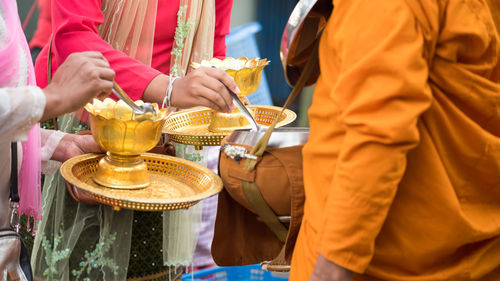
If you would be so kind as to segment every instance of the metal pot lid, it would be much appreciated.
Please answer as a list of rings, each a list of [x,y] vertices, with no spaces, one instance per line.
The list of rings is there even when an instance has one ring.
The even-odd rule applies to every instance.
[[[332,0],[300,0],[295,7],[290,16],[283,33],[281,42],[280,53],[282,63],[286,79],[289,85],[293,87],[298,80],[313,49],[314,44],[319,38],[324,28],[333,9]],[[309,86],[315,83],[320,73],[318,66],[311,74],[305,86]]]
[[[267,148],[276,148],[287,147],[306,144],[309,136],[309,128],[303,127],[282,127],[278,128],[275,128],[271,135]],[[252,131],[248,129],[244,129],[236,130],[231,133],[227,139],[228,142],[244,145],[254,146],[265,133],[268,128],[262,128],[258,131]]]

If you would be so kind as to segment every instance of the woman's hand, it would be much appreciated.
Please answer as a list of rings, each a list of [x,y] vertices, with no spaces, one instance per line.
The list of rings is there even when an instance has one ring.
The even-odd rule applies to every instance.
[[[85,131],[77,134],[66,134],[61,140],[52,156],[52,160],[63,162],[71,158],[82,154],[89,153],[103,153],[105,152],[95,141],[89,131]],[[87,204],[95,205],[99,203],[96,200],[92,198],[84,192],[67,182],[66,183],[66,187],[69,193],[75,201]]]
[[[206,106],[220,112],[231,112],[234,108],[232,100],[227,88],[238,94],[240,92],[231,76],[230,76],[224,71],[215,68],[201,67],[191,71],[184,77],[178,79],[174,82],[171,100],[172,106],[182,108],[188,108],[196,106]]]
[[[74,53],[68,56],[64,63],[60,65],[53,77],[51,83],[43,90],[46,97],[46,105],[42,120],[44,120],[77,110],[82,107],[93,98],[102,95],[106,95],[112,90],[115,73],[110,67],[108,62],[100,52],[83,52],[81,53]]]
[[[349,270],[339,266],[332,262],[327,259],[320,254],[318,258],[314,269],[313,274],[309,280],[310,281],[352,281],[352,272]]]
[[[63,162],[75,156],[88,153],[103,153],[105,152],[95,141],[92,135],[88,134],[67,134],[62,138],[55,151],[52,157],[52,160]]]

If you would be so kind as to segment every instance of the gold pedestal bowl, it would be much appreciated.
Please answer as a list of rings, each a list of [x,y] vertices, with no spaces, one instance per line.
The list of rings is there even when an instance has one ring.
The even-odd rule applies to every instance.
[[[223,70],[231,76],[240,90],[239,97],[241,99],[257,90],[259,86],[263,68],[270,62],[266,59],[253,58],[249,59],[245,57],[235,58],[228,57],[223,60],[221,60],[214,58],[208,61],[203,61],[199,64],[193,64],[193,68],[196,68],[200,66],[215,67]],[[236,108],[230,113],[215,112],[212,120],[208,128],[210,132],[219,133],[228,133],[238,129],[249,128],[250,124],[241,112]],[[254,116],[254,111],[250,113]]]
[[[147,116],[136,119],[129,107],[120,101],[115,103],[114,101],[106,99],[104,103],[94,99],[94,104],[89,104],[85,107],[89,113],[90,126],[93,137],[100,146],[107,151],[106,156],[102,158],[99,162],[97,171],[93,179],[97,184],[111,188],[126,189],[138,189],[146,187],[151,183],[148,175],[147,166],[140,157],[141,154],[153,148],[158,142],[161,135],[162,129],[166,121],[167,113],[165,109],[160,110],[155,106],[157,116]]]

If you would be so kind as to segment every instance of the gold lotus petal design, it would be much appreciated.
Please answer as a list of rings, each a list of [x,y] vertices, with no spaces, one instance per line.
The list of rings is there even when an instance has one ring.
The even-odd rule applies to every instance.
[[[100,116],[108,120],[112,119],[123,120],[121,121],[135,120],[135,117],[131,108],[124,102],[120,100],[117,102],[107,97],[103,102],[95,98],[92,103],[87,103],[84,107],[89,113],[96,116]],[[152,105],[157,114],[156,118],[153,121],[161,119],[167,117],[169,113],[166,108],[160,110],[158,104],[154,103]],[[140,107],[144,103],[141,99],[134,102]]]
[[[93,137],[102,148],[108,152],[106,156],[100,160],[95,176],[93,180],[101,185],[112,188],[121,189],[139,189],[148,186],[151,182],[148,173],[146,165],[139,156],[154,147],[158,142],[163,128],[167,118],[167,113],[166,109],[159,110],[156,119],[146,119],[136,120],[131,110],[123,104],[107,99],[102,102],[94,99],[94,103],[86,105],[85,108],[89,113],[90,126]],[[135,102],[139,104],[142,102]]]
[[[225,71],[227,73],[233,78],[240,90],[240,95],[248,95],[254,92],[258,89],[263,68],[271,62],[266,59],[253,58],[249,59],[245,57],[241,57],[237,59],[231,57],[227,57],[222,60],[215,58],[208,61],[204,61],[200,63],[192,63],[192,68],[197,68],[201,66],[213,66]]]
[[[134,120],[134,116],[130,114],[132,110],[121,103],[107,98],[102,102],[94,98],[93,104],[88,104],[84,107],[90,114],[90,123],[91,131],[97,143],[103,147],[106,151],[121,155],[137,155],[145,152],[154,147],[158,141],[167,116],[167,109],[158,110],[157,118],[153,120]],[[136,101],[140,105],[143,101]],[[153,105],[157,108],[157,104]]]
[[[102,116],[97,116],[90,114],[90,123],[91,131],[97,143],[107,151],[121,155],[137,155],[146,152],[156,145],[160,137],[162,129],[166,121],[166,118],[154,121],[146,120],[142,121],[130,120],[126,121],[115,119],[107,119]]]
[[[248,95],[254,92],[258,89],[260,82],[262,71],[265,66],[270,62],[266,59],[260,59],[256,57],[249,59],[245,57],[241,57],[237,59],[228,57],[222,60],[216,58],[191,65],[195,68],[202,66],[211,67],[216,67],[224,71],[233,78],[240,91],[239,96],[241,100],[243,96]],[[238,109],[234,109],[232,113],[213,113],[213,117],[208,128],[211,133],[230,133],[236,129],[247,127],[249,123],[243,115]]]

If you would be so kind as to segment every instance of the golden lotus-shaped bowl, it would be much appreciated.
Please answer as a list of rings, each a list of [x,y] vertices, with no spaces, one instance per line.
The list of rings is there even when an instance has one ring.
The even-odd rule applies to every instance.
[[[237,70],[233,69],[229,69],[225,70],[234,80],[240,90],[239,95],[248,95],[254,92],[258,89],[260,82],[262,71],[269,62],[267,59],[260,59],[256,58],[248,59],[245,57],[241,57],[237,60],[245,60],[245,67],[241,69]]]
[[[107,151],[107,155],[100,160],[94,181],[100,185],[113,188],[128,189],[135,189],[147,187],[150,183],[146,164],[139,156],[143,153],[153,148],[158,142],[163,128],[166,121],[167,113],[165,109],[157,110],[158,114],[154,119],[153,116],[137,118],[123,106],[108,102],[108,106],[104,106],[88,105],[85,107],[89,113],[90,126],[92,134],[95,140],[103,149]]]
[[[214,67],[223,70],[231,76],[240,90],[240,99],[244,96],[248,95],[256,91],[259,87],[262,71],[267,64],[270,62],[266,59],[253,58],[249,59],[245,57],[235,58],[228,57],[222,60],[215,58],[207,61],[203,61],[198,64],[193,62],[193,69],[201,66]],[[212,121],[209,126],[209,131],[216,133],[232,132],[236,129],[246,128],[250,126],[249,123],[240,111],[235,108],[232,113],[224,113],[216,112]]]
[[[205,60],[200,63],[193,63],[191,67],[196,68],[201,66],[214,67],[223,70],[233,78],[240,90],[239,96],[248,95],[254,92],[258,89],[260,82],[262,71],[266,65],[268,65],[270,61],[266,59],[253,58],[249,59],[245,57],[236,58],[228,57],[222,60],[215,58],[209,60]]]

